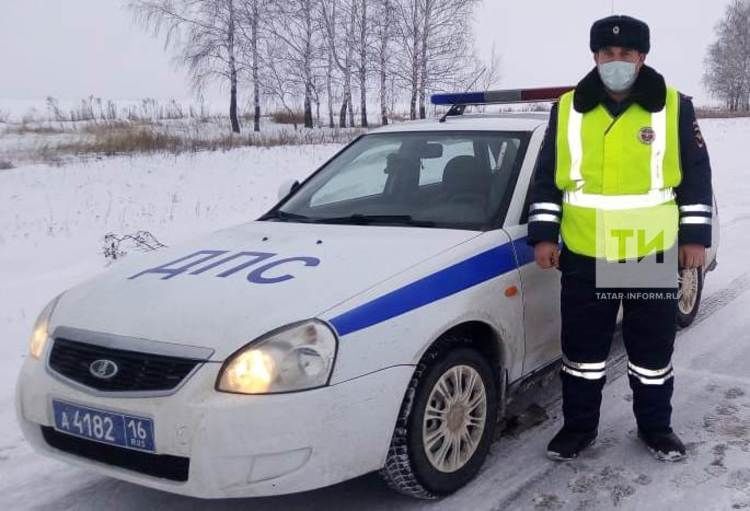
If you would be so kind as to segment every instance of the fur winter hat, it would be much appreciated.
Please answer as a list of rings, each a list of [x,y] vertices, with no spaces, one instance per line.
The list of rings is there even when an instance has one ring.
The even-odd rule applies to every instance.
[[[623,15],[614,15],[598,20],[592,25],[590,33],[590,45],[591,51],[595,53],[600,49],[609,46],[616,46],[635,49],[643,53],[648,53],[650,49],[650,31],[648,25],[644,22],[632,17]]]

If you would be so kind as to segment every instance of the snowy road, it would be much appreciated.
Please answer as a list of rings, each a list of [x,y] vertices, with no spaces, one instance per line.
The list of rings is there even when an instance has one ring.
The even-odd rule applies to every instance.
[[[523,401],[537,403],[536,425],[521,427],[497,440],[479,477],[462,491],[439,502],[416,501],[390,493],[373,474],[318,491],[281,497],[210,502],[180,497],[105,478],[35,455],[22,440],[11,409],[11,386],[25,349],[25,337],[36,310],[55,292],[102,269],[96,243],[104,231],[139,227],[176,239],[185,236],[190,229],[206,230],[255,214],[271,202],[276,183],[300,170],[295,158],[272,152],[243,159],[231,153],[177,162],[206,170],[208,177],[197,178],[194,172],[174,173],[175,162],[119,161],[110,176],[107,162],[67,169],[31,168],[0,175],[0,339],[0,509],[235,509],[239,504],[256,509],[470,509],[474,510],[531,509],[750,509],[750,268],[744,256],[750,243],[750,184],[744,151],[750,136],[750,120],[711,120],[702,123],[712,157],[722,225],[718,267],[707,279],[701,314],[693,327],[679,334],[675,360],[674,427],[688,444],[691,456],[681,464],[665,464],[655,461],[636,440],[631,410],[631,397],[621,362],[610,370],[603,403],[599,443],[576,461],[566,464],[550,463],[543,455],[545,444],[560,425],[559,392],[555,384],[528,392]],[[58,193],[91,212],[106,211],[106,188],[116,186],[127,199],[110,206],[109,221],[80,217],[50,195]],[[242,177],[244,165],[257,184],[236,190],[230,180]],[[333,148],[307,148],[310,165],[330,154]],[[255,158],[274,156],[273,174]],[[13,214],[21,213],[23,227],[12,230]],[[207,198],[200,188],[206,179],[211,181],[212,193]],[[49,234],[48,225],[65,225],[69,226]],[[251,195],[263,198],[247,204],[242,197]],[[219,211],[205,211],[206,203]]]

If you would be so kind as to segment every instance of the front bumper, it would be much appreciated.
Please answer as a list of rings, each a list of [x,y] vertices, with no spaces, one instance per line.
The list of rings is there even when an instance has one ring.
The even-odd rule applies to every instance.
[[[174,493],[204,498],[264,496],[299,492],[326,486],[376,470],[383,466],[403,395],[413,371],[411,366],[392,367],[324,388],[285,394],[253,396],[221,393],[213,389],[221,363],[205,363],[175,394],[161,397],[120,398],[97,395],[71,387],[51,375],[43,362],[28,358],[22,367],[16,390],[16,408],[22,431],[31,445],[44,454],[126,481]],[[147,416],[154,420],[156,454],[190,458],[187,481],[177,482],[85,458],[51,447],[42,435],[42,426],[54,426],[50,402],[54,398],[92,407]]]

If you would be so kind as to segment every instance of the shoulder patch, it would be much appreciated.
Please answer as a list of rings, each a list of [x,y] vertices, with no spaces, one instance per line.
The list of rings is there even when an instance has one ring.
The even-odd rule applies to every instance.
[[[694,137],[696,144],[698,148],[702,148],[706,145],[697,120],[693,120],[693,129]]]

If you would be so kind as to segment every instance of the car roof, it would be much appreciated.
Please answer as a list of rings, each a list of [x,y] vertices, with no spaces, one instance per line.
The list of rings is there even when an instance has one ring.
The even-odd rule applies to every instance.
[[[374,129],[369,133],[385,133],[415,131],[459,131],[463,130],[470,131],[532,131],[541,125],[546,124],[550,112],[519,112],[517,113],[499,113],[487,114],[481,113],[447,117],[445,122],[439,122],[438,118],[434,118],[403,122],[399,122]]]

